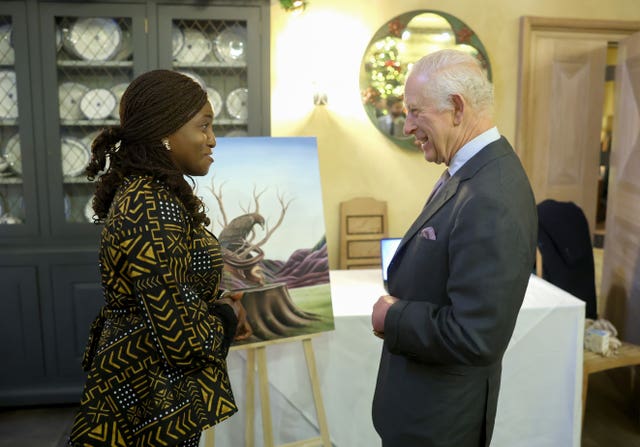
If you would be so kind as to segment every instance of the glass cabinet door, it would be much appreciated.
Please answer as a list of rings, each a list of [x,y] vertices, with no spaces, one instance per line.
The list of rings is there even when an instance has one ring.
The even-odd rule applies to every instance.
[[[141,72],[146,63],[140,63],[139,58],[145,58],[144,10],[137,6],[123,5],[109,8],[103,5],[76,6],[72,8],[51,6],[45,19],[49,29],[43,29],[43,35],[55,36],[43,50],[51,65],[45,61],[45,66],[55,67],[54,79],[49,79],[51,104],[49,116],[57,117],[47,128],[47,141],[54,144],[53,164],[58,166],[50,172],[58,180],[49,182],[61,184],[61,190],[52,191],[51,199],[54,226],[69,224],[86,224],[94,221],[92,205],[94,186],[86,177],[85,170],[91,155],[91,144],[96,135],[106,126],[119,125],[119,102],[124,91],[137,72]],[[114,9],[121,13],[114,15]]]
[[[262,134],[259,107],[262,91],[258,83],[259,71],[258,43],[259,23],[257,10],[250,8],[239,8],[211,7],[198,9],[176,6],[160,5],[159,10],[159,22],[158,26],[159,44],[158,54],[161,67],[168,68],[181,72],[191,77],[206,89],[215,114],[214,127],[217,136],[241,136]]]
[[[0,234],[12,234],[28,233],[32,229],[37,228],[37,213],[34,165],[32,158],[33,138],[33,125],[30,108],[27,37],[24,9],[24,5],[13,2],[0,5]]]

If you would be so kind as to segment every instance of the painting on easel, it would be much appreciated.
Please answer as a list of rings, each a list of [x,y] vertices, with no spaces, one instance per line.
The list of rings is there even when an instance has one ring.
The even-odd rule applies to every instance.
[[[219,239],[224,263],[223,279],[221,288],[232,291],[232,297],[241,301],[247,313],[246,337],[234,344],[257,343],[326,331],[334,329],[329,278],[329,272],[316,141],[315,138],[248,138],[219,138],[214,153],[215,161],[207,176],[193,178],[196,183],[196,194],[204,201],[211,224],[209,229]]]

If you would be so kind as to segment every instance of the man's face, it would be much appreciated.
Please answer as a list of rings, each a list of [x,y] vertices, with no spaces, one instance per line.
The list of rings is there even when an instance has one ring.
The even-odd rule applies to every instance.
[[[449,164],[452,155],[453,131],[454,127],[453,116],[453,110],[438,111],[434,102],[429,97],[426,90],[428,78],[420,73],[408,77],[405,87],[405,100],[407,111],[407,115],[404,127],[404,134],[413,134],[416,140],[416,144],[420,146],[427,161],[432,162]]]
[[[392,104],[389,110],[390,115],[395,118],[399,117],[404,115],[404,111],[403,102],[399,101]]]

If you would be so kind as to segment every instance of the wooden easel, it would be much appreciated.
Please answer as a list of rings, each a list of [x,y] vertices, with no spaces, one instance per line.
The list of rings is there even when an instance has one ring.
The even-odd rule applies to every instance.
[[[252,344],[246,347],[241,345],[232,347],[232,351],[247,350],[246,367],[247,375],[245,405],[246,412],[245,427],[245,447],[254,447],[255,417],[255,385],[256,357],[259,386],[262,420],[264,447],[274,447],[273,432],[270,406],[269,387],[266,356],[266,347],[273,344],[295,342],[302,342],[315,405],[318,423],[320,431],[320,436],[281,445],[278,447],[313,447],[318,446],[331,447],[329,431],[321,393],[314,352],[311,341],[314,334],[300,336],[277,340],[273,340]],[[205,447],[215,447],[214,429],[205,432]]]

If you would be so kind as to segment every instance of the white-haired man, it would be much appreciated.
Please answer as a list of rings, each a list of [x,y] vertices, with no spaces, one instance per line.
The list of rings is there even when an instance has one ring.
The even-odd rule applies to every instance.
[[[385,447],[476,447],[489,445],[494,424],[503,355],[513,331],[534,261],[537,232],[537,218],[534,198],[525,173],[511,146],[493,125],[493,87],[475,58],[457,50],[443,50],[424,57],[414,65],[405,83],[406,134],[413,134],[429,162],[444,163],[447,167],[419,216],[406,233],[388,269],[389,295],[379,297],[372,311],[373,328],[384,340],[373,406],[373,421]]]

